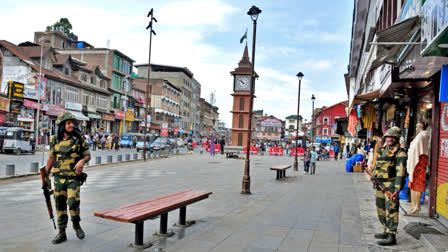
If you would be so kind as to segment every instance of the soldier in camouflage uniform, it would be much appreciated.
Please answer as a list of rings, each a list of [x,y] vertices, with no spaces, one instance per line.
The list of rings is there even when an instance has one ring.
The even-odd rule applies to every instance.
[[[373,176],[383,183],[386,189],[390,193],[383,193],[378,187],[376,193],[376,199],[377,213],[384,230],[383,233],[375,234],[375,238],[382,240],[377,242],[380,245],[396,245],[396,237],[399,220],[399,203],[398,194],[401,189],[402,183],[405,178],[405,167],[407,156],[405,150],[401,148],[399,143],[400,135],[400,129],[397,127],[393,127],[385,132],[384,138],[385,146],[378,149],[377,154],[378,154],[377,161],[373,170]]]
[[[58,244],[67,240],[65,230],[68,222],[67,207],[68,204],[70,214],[74,229],[78,238],[83,239],[85,235],[80,225],[80,187],[82,183],[80,179],[84,164],[90,160],[90,152],[86,144],[79,131],[74,127],[75,118],[70,112],[65,112],[60,114],[56,122],[59,127],[57,135],[51,137],[50,142],[50,148],[49,157],[47,163],[47,175],[52,171],[54,176],[54,193],[59,231],[57,235],[52,241],[53,244]]]

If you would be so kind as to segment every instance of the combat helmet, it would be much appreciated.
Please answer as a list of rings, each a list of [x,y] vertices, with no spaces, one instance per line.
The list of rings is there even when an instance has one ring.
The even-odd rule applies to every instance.
[[[58,125],[68,120],[76,120],[76,118],[69,112],[62,112],[64,113],[60,113],[56,121],[57,126]]]
[[[401,135],[400,134],[400,128],[399,128],[395,126],[387,130],[383,136],[384,137],[394,137],[399,139]]]

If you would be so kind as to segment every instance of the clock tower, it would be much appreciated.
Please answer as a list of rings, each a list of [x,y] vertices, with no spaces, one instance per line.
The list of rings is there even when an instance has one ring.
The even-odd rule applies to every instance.
[[[247,143],[247,138],[249,119],[249,107],[251,91],[251,69],[252,65],[249,58],[247,44],[244,50],[243,56],[239,63],[237,68],[230,73],[234,76],[233,83],[233,93],[231,94],[233,97],[233,108],[231,112],[233,115],[231,132],[232,130],[232,146],[245,146]],[[253,73],[255,77],[259,76],[255,73]]]

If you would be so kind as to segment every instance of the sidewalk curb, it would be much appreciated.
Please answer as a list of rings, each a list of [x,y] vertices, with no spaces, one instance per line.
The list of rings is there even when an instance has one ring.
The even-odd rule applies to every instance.
[[[139,159],[127,161],[116,162],[100,164],[86,165],[86,167],[91,168],[99,168],[114,165],[127,163],[131,163],[144,162],[144,158],[139,158]],[[7,176],[2,176],[0,177],[0,181],[6,181],[18,178],[28,177],[35,176],[41,174],[38,172],[34,173],[26,173],[17,175]],[[189,155],[184,153],[179,153],[179,154],[160,156],[156,158],[147,158],[147,161],[163,159],[175,156]]]

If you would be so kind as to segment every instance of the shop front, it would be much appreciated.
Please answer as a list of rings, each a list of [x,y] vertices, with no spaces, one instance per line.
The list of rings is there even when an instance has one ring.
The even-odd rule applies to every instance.
[[[48,128],[51,135],[55,135],[57,131],[57,127],[56,122],[58,115],[67,111],[63,108],[58,106],[52,105],[48,105],[48,111],[45,112],[45,113],[48,117],[49,122],[48,123]]]
[[[82,104],[78,103],[70,102],[65,102],[65,107],[66,111],[70,112],[76,119],[78,121],[78,125],[80,129],[83,133],[86,133],[87,131],[87,123],[89,120],[89,118],[82,113],[82,108],[83,108]]]
[[[9,113],[10,107],[10,101],[9,99],[4,97],[0,97],[0,125],[7,125],[7,113]]]
[[[102,123],[99,129],[99,132],[104,132],[108,133],[112,132],[112,126],[115,120],[115,118],[114,114],[108,113],[102,113]]]
[[[119,134],[121,134],[123,126],[122,127],[124,117],[125,115],[123,111],[114,111],[115,119],[112,130],[112,133]]]

